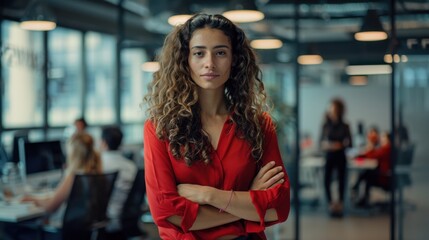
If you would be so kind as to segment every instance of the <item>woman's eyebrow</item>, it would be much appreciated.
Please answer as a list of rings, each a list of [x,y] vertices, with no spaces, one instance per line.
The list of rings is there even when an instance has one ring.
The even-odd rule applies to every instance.
[[[225,45],[218,45],[214,47],[213,48],[213,49],[222,48],[230,48],[229,46]],[[197,48],[198,49],[205,49],[208,47],[204,46],[197,46],[199,45],[191,47],[191,49]]]

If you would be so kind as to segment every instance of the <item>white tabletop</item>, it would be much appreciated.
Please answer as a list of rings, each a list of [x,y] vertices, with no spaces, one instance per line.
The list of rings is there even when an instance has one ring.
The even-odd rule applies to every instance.
[[[347,168],[350,170],[357,170],[374,169],[376,168],[378,163],[376,159],[366,158],[362,158],[360,159],[349,159],[348,161]],[[300,163],[301,167],[316,168],[321,168],[325,166],[325,161],[324,157],[306,157],[301,159]]]
[[[11,203],[0,201],[0,221],[3,222],[20,222],[26,220],[43,216],[45,213],[44,209],[35,206],[34,204],[30,203],[11,202]]]

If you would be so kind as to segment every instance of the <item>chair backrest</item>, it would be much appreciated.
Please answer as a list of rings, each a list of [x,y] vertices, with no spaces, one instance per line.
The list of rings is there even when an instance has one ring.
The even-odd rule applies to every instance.
[[[406,145],[405,145],[398,148],[397,155],[396,166],[397,174],[396,172],[397,185],[401,187],[409,186],[412,184],[411,173],[411,166],[413,161],[415,148],[415,144],[411,143]]]
[[[120,219],[121,219],[122,230],[126,232],[127,231],[131,231],[137,227],[138,220],[140,219],[142,212],[142,205],[144,201],[146,192],[145,179],[144,169],[139,169],[136,174],[135,179],[123,206],[121,215]]]
[[[408,166],[410,166],[412,163],[414,155],[415,146],[416,145],[411,143],[404,146],[399,147],[397,153],[397,165]]]
[[[67,202],[67,206],[64,214],[62,231],[63,239],[88,239],[95,224],[108,220],[106,212],[108,204],[118,172],[112,172],[114,173],[98,174],[87,174],[81,175],[77,174],[74,179],[73,185]]]

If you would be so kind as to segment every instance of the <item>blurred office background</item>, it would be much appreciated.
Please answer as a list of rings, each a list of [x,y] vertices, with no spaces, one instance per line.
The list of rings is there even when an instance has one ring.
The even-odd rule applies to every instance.
[[[14,137],[25,131],[29,141],[45,141],[63,138],[67,128],[78,117],[85,117],[91,133],[97,138],[100,134],[100,126],[119,124],[124,131],[124,148],[138,165],[142,166],[144,107],[140,106],[154,70],[146,68],[145,63],[152,62],[159,51],[165,37],[172,27],[168,22],[169,17],[177,14],[208,13],[223,13],[240,5],[242,9],[249,6],[263,13],[263,20],[239,23],[251,40],[264,39],[278,40],[266,46],[255,47],[263,70],[263,80],[274,105],[273,114],[277,121],[282,152],[287,169],[291,176],[293,205],[288,222],[267,229],[268,239],[409,239],[424,240],[428,235],[429,198],[427,173],[429,169],[429,129],[427,125],[429,118],[429,2],[425,0],[379,0],[369,1],[347,0],[307,0],[297,1],[275,0],[238,1],[216,0],[32,0],[3,0],[1,4],[0,61],[0,137],[2,146],[9,158],[13,157]],[[301,161],[308,156],[320,156],[318,144],[323,116],[332,97],[341,97],[347,105],[346,119],[350,125],[353,136],[358,140],[359,124],[364,132],[371,126],[378,126],[379,130],[393,131],[399,137],[398,126],[405,126],[414,151],[406,166],[400,166],[408,180],[390,192],[375,189],[375,198],[386,203],[387,207],[355,209],[350,205],[342,219],[329,218],[325,199],[317,181],[322,181],[314,171],[301,166]],[[368,13],[375,13],[388,37],[384,40],[370,41],[356,40],[355,35],[361,28]],[[20,23],[36,6],[44,8],[44,16],[55,21],[57,27],[48,31],[24,30]],[[309,54],[317,55],[313,63],[297,57]],[[395,159],[401,163],[397,153]],[[146,224],[147,229],[154,227]]]

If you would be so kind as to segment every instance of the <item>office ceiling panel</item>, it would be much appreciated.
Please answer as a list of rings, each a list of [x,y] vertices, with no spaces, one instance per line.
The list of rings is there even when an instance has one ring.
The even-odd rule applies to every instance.
[[[59,25],[86,30],[95,30],[113,34],[117,33],[118,6],[122,4],[125,10],[125,36],[147,46],[160,47],[166,34],[173,28],[167,24],[167,18],[175,12],[190,13],[200,12],[221,13],[229,8],[229,0],[177,0],[173,1],[167,0],[68,0],[61,1],[54,0],[45,0],[54,10],[57,16]],[[337,59],[369,61],[374,59],[374,55],[380,56],[385,53],[388,45],[387,41],[376,43],[364,43],[354,40],[353,35],[360,27],[363,17],[369,8],[376,9],[379,14],[385,30],[390,31],[389,7],[388,1],[382,0],[365,1],[349,0],[302,0],[299,7],[300,13],[300,40],[303,44],[303,49],[308,45],[315,45],[323,52],[325,59]],[[285,42],[286,51],[295,37],[294,28],[294,8],[293,1],[287,0],[256,0],[255,3],[266,16],[264,20],[255,23],[241,24],[250,38],[273,36],[279,38]],[[429,37],[429,0],[398,0],[396,6],[397,11],[396,20],[398,38],[415,38],[420,39]],[[2,13],[8,18],[19,20],[30,0],[5,1]],[[272,54],[273,62],[278,58]]]

